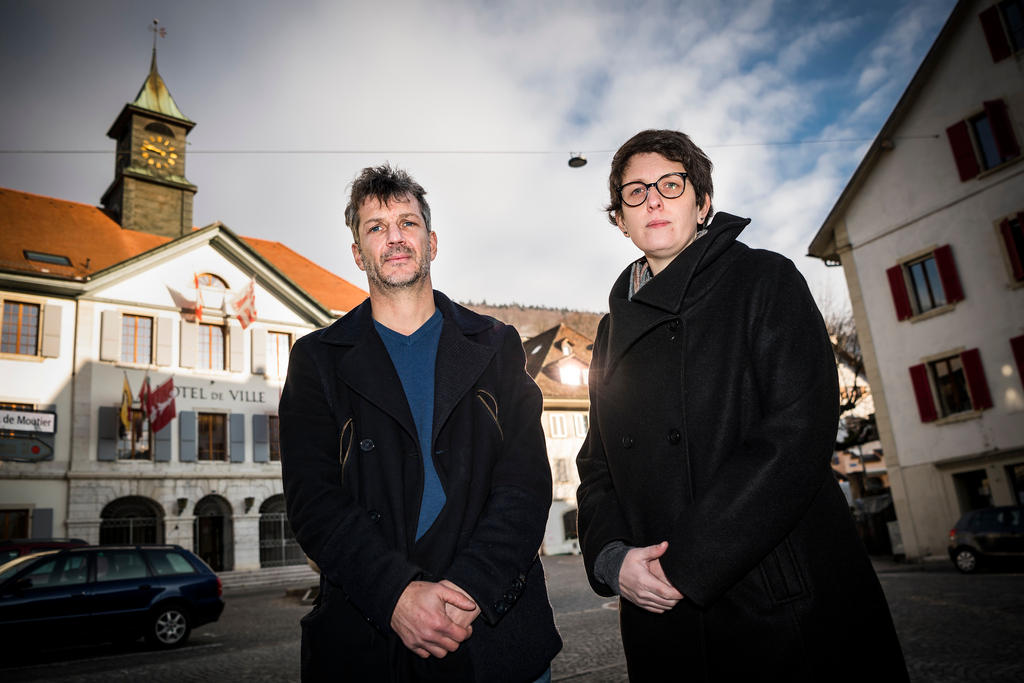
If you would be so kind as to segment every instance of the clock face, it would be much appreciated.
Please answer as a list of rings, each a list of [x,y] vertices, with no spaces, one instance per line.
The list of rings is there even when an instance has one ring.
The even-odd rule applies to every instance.
[[[140,146],[140,151],[143,161],[152,169],[158,172],[167,172],[174,169],[179,160],[173,140],[157,135],[149,135]]]

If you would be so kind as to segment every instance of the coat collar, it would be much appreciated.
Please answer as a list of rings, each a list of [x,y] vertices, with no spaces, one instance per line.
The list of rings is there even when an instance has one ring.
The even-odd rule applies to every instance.
[[[416,440],[416,428],[401,383],[385,346],[374,328],[370,299],[366,300],[320,333],[320,341],[326,344],[351,347],[338,365],[338,377],[352,390],[390,415]],[[443,293],[434,290],[434,300],[444,319],[438,346],[435,372],[433,437],[437,433],[460,399],[473,385],[490,362],[496,351],[494,347],[469,339],[493,327],[496,322],[453,303]]]
[[[739,234],[751,220],[720,212],[715,215],[707,233],[684,250],[660,273],[649,281],[628,301],[628,295],[632,264],[622,272],[612,287],[609,299],[610,322],[609,326],[608,357],[604,375],[606,379],[622,357],[634,343],[653,328],[680,315],[688,294],[693,298],[693,289],[704,289],[711,281],[699,277],[733,245]]]

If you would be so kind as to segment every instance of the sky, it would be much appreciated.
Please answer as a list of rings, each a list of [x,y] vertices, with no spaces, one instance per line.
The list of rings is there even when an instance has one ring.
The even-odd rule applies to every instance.
[[[354,265],[343,215],[349,185],[362,168],[387,162],[406,169],[425,187],[439,246],[432,283],[455,300],[606,311],[609,285],[640,252],[606,219],[607,179],[612,153],[633,134],[649,127],[684,131],[712,158],[715,209],[753,219],[739,238],[751,246],[781,252],[796,263],[816,297],[841,306],[847,297],[841,271],[806,256],[808,245],[911,79],[955,4],[954,0],[883,0],[846,1],[751,0],[500,2],[496,0],[377,2],[212,0],[0,0],[0,186],[95,205],[114,178],[114,141],[105,134],[125,103],[134,99],[149,70],[155,18],[167,32],[157,43],[159,71],[181,111],[197,124],[188,137],[187,178],[198,187],[193,215],[197,227],[220,221],[237,234],[279,241],[364,289],[365,277]],[[568,167],[571,152],[588,158],[583,168]]]

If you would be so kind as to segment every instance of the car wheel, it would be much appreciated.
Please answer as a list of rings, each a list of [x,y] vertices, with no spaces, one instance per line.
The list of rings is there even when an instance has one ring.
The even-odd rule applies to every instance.
[[[188,638],[191,628],[189,617],[185,609],[177,605],[165,605],[158,608],[152,613],[146,635],[147,641],[152,645],[163,648],[171,648],[184,644]]]
[[[972,549],[964,547],[957,550],[954,556],[954,563],[957,569],[962,573],[972,573],[976,571],[978,567],[978,556]]]

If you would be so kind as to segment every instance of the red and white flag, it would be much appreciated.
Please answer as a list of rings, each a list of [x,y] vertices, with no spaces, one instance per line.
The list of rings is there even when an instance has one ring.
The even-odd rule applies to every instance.
[[[239,321],[243,330],[257,320],[257,312],[255,306],[255,283],[254,279],[250,279],[250,281],[237,297],[233,298],[230,303],[235,315]]]
[[[144,405],[150,424],[150,428],[153,433],[158,432],[166,426],[176,415],[176,405],[174,397],[173,377],[149,392],[148,377],[144,385],[147,391],[147,399]]]
[[[196,296],[194,308],[194,313],[196,322],[201,322],[202,320],[203,304],[202,297],[198,275],[194,273],[194,284],[196,292]]]

